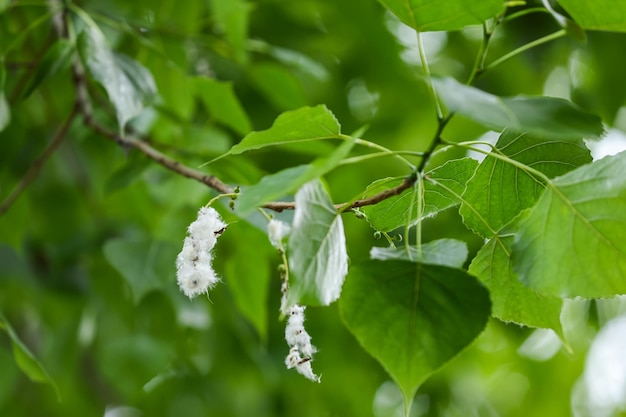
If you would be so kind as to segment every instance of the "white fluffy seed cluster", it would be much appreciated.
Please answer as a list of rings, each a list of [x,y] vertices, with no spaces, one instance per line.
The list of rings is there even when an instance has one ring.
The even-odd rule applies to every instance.
[[[216,243],[217,239],[223,232],[227,226],[222,220],[218,212],[210,207],[202,207],[198,213],[197,219],[188,226],[188,235],[184,241],[183,247],[176,260],[177,272],[177,279],[180,290],[191,299],[198,295],[207,293],[219,280],[212,266],[212,250]]]
[[[295,368],[300,374],[313,381],[320,382],[321,377],[314,374],[311,364],[312,360],[312,355],[316,352],[316,348],[311,343],[311,338],[304,328],[304,313],[305,307],[295,304],[289,310],[289,315],[285,332],[285,338],[290,348],[289,352],[285,360],[285,363],[288,369]]]
[[[268,224],[267,228],[268,234],[269,239],[273,247],[280,250],[284,250],[283,245],[283,240],[287,237],[291,230],[290,226],[286,223],[275,219],[271,219]]]

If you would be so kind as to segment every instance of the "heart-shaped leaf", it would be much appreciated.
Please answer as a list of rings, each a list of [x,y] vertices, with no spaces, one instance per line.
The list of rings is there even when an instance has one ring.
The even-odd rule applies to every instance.
[[[441,266],[424,265],[405,261],[380,261],[374,260],[351,267],[340,302],[341,314],[346,325],[367,352],[379,361],[402,390],[406,402],[410,401],[418,388],[430,375],[466,348],[482,331],[486,325],[490,312],[490,303],[487,291],[477,280],[464,271]]]

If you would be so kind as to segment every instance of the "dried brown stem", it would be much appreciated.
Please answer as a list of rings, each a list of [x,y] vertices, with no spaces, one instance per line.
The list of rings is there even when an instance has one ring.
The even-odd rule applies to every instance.
[[[174,159],[169,157],[152,147],[148,143],[134,138],[130,136],[123,137],[113,131],[109,130],[96,122],[90,117],[85,117],[85,124],[95,132],[103,136],[116,142],[126,149],[133,148],[143,153],[148,157],[168,169],[188,178],[196,180],[216,190],[221,193],[233,193],[233,189],[218,178],[187,166]]]

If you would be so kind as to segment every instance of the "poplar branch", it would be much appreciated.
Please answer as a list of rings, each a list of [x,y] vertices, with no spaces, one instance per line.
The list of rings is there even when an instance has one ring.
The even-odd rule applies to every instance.
[[[233,194],[234,190],[231,186],[225,183],[217,177],[192,168],[166,155],[153,147],[148,140],[143,140],[130,134],[121,135],[115,131],[109,129],[96,121],[93,115],[91,102],[87,86],[87,81],[84,69],[76,58],[72,66],[73,83],[76,90],[76,107],[83,118],[84,124],[94,132],[120,145],[125,149],[133,148],[141,152],[167,169],[185,177],[200,182],[222,194]],[[389,189],[370,197],[339,204],[335,204],[335,208],[340,212],[370,205],[375,205],[388,198],[398,195],[415,184],[416,177],[413,175],[394,188]],[[279,202],[264,203],[263,208],[279,212],[286,210],[292,210],[296,207],[294,202]],[[63,19],[64,25],[58,25],[57,35],[61,37],[67,37],[67,16],[63,13],[59,13]],[[49,0],[52,5],[59,0]]]

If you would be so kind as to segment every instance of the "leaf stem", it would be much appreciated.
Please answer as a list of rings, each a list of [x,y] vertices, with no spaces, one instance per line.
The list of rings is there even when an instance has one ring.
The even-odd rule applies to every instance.
[[[542,12],[543,13],[549,13],[545,8],[541,7],[535,7],[533,8],[525,9],[507,16],[503,19],[503,22],[508,22],[524,16],[529,14]]]
[[[341,161],[338,165],[347,165],[361,162],[365,160],[383,157],[399,155],[406,155],[418,157],[423,157],[425,152],[407,151],[392,151],[393,155],[388,152],[380,152],[363,155],[347,158]],[[412,171],[416,167],[411,166]]]
[[[437,129],[430,144],[428,149],[422,154],[424,154],[423,158],[417,168],[415,172],[423,172],[426,165],[438,145],[442,144],[442,140],[441,136],[446,126],[452,117],[453,117],[454,113],[451,113],[444,118],[438,120],[438,124]]]
[[[485,70],[489,70],[492,69],[506,61],[526,51],[535,47],[559,38],[565,36],[567,32],[563,29],[545,36],[522,46],[512,51],[497,59],[485,67]]]
[[[436,110],[437,119],[440,120],[444,119],[442,107],[434,86],[431,79],[431,75],[428,63],[426,57],[425,50],[422,39],[421,32],[416,31],[417,37],[418,49],[422,68],[427,80],[428,90]]]
[[[396,157],[405,164],[413,171],[416,167],[409,161],[405,158],[400,155],[405,152],[399,152],[390,150],[390,149],[378,144],[364,139],[358,138],[354,138],[355,144],[367,147],[381,151],[385,154]],[[346,135],[341,134],[339,137],[344,140],[352,138]],[[422,154],[418,156],[423,156]]]

